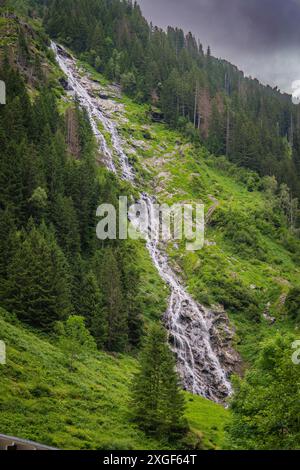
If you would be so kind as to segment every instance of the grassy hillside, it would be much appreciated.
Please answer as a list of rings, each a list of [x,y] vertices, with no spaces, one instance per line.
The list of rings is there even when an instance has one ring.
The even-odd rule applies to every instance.
[[[39,336],[34,332],[26,329],[17,323],[11,324],[6,320],[10,315],[1,309],[0,314],[0,334],[7,346],[7,366],[0,366],[0,433],[31,439],[63,449],[159,449],[168,448],[165,443],[149,439],[130,422],[129,400],[131,379],[137,368],[137,361],[133,357],[100,353],[93,357],[89,356],[76,363],[76,371],[70,372],[66,358],[55,342],[46,337]],[[223,440],[223,425],[229,417],[229,411],[206,400],[186,394],[187,400],[187,416],[192,428],[202,439],[204,448],[220,448]]]
[[[300,248],[299,241],[288,227],[288,222],[281,211],[278,193],[268,187],[268,181],[260,179],[255,174],[231,165],[222,157],[213,156],[199,143],[193,143],[193,136],[169,129],[164,123],[152,123],[148,106],[136,103],[123,95],[119,100],[120,108],[111,116],[117,123],[124,142],[124,146],[136,170],[139,188],[155,195],[160,202],[200,202],[205,204],[206,211],[215,206],[206,229],[206,246],[195,254],[186,252],[184,244],[170,244],[168,251],[171,260],[196,299],[205,305],[223,304],[236,328],[236,346],[246,363],[252,363],[260,348],[260,340],[273,336],[277,330],[288,332],[296,328],[286,317],[284,304],[287,293],[300,282],[299,258]],[[0,339],[7,343],[7,366],[0,366],[0,433],[10,434],[66,449],[167,449],[166,443],[149,439],[130,422],[130,382],[137,368],[137,359],[128,355],[109,355],[101,352],[78,361],[75,370],[70,372],[66,358],[53,337],[39,334],[12,320],[12,315],[0,310]],[[192,429],[200,439],[204,449],[218,449],[224,447],[224,425],[231,419],[229,411],[202,398],[186,394],[186,415]],[[139,290],[145,323],[158,321],[165,310],[168,290],[159,278],[142,243],[137,248],[137,263],[142,270],[143,280]],[[55,89],[61,113],[65,112],[69,102],[61,99],[62,89],[56,80],[60,73],[55,66],[47,62],[50,71],[49,82]],[[100,83],[104,90],[110,85],[103,77],[81,62],[82,66]],[[6,42],[7,27],[12,28],[14,21],[0,21],[0,34]],[[105,133],[109,146],[111,137]]]
[[[0,432],[34,440],[61,448],[70,449],[151,449],[168,447],[165,443],[149,439],[130,422],[129,400],[131,379],[137,367],[137,359],[129,356],[108,355],[100,352],[95,357],[87,356],[76,364],[76,371],[70,371],[67,359],[54,337],[42,334],[32,329],[27,329],[14,319],[14,314],[1,310],[0,319],[0,340],[5,342],[7,347],[7,366],[0,366]],[[39,95],[40,89],[36,79],[33,57],[39,57],[44,73],[39,77],[56,93],[61,114],[65,112],[69,105],[67,101],[61,100],[62,88],[56,79],[62,74],[55,65],[51,54],[48,49],[38,22],[31,22],[29,27],[14,17],[0,19],[0,38],[2,46],[12,46],[11,56],[20,59],[15,63],[25,81],[32,100]],[[135,253],[136,261],[141,271],[143,280],[137,292],[146,326],[148,322],[158,321],[165,310],[168,290],[159,277],[143,244],[137,242]],[[187,393],[187,416],[204,449],[222,447],[224,420],[230,415],[223,408],[198,397],[192,397]],[[20,46],[23,40],[31,45],[25,54]],[[104,177],[99,169],[99,179]]]
[[[295,233],[290,229],[280,206],[280,195],[268,187],[270,180],[260,178],[254,173],[230,164],[225,158],[212,155],[198,143],[193,143],[192,137],[170,129],[163,123],[153,123],[148,105],[137,104],[123,95],[119,100],[121,106],[112,116],[117,123],[124,142],[124,146],[135,168],[140,187],[153,193],[161,203],[193,202],[204,203],[206,214],[211,207],[215,208],[206,226],[205,245],[202,250],[192,253],[185,251],[185,242],[171,244],[168,248],[170,258],[180,271],[191,293],[202,303],[208,305],[223,304],[237,330],[236,345],[245,360],[251,362],[256,358],[261,340],[272,336],[277,331],[294,331],[295,325],[287,319],[284,307],[286,297],[290,289],[300,283],[299,255],[300,243]],[[106,85],[102,76],[88,66],[84,69],[105,89]]]
[[[206,213],[213,204],[217,206],[206,228],[206,246],[196,253],[188,253],[183,242],[179,247],[173,243],[169,248],[169,253],[174,262],[178,264],[191,292],[200,302],[210,305],[221,302],[226,308],[238,329],[238,340],[241,351],[246,359],[251,359],[255,354],[259,343],[258,339],[270,334],[276,329],[289,330],[294,328],[285,317],[284,302],[289,289],[300,282],[299,257],[299,241],[287,228],[282,216],[276,213],[276,197],[260,189],[264,182],[258,179],[253,188],[252,183],[256,176],[229,164],[224,158],[212,156],[202,147],[191,144],[180,134],[168,129],[162,124],[153,124],[147,117],[147,109],[135,105],[127,100],[125,114],[128,120],[128,126],[122,122],[121,130],[126,138],[135,143],[136,158],[139,165],[151,174],[149,181],[159,200],[163,202],[194,202],[205,203]],[[272,326],[264,319],[264,312],[277,320]],[[252,342],[254,333],[256,340]]]

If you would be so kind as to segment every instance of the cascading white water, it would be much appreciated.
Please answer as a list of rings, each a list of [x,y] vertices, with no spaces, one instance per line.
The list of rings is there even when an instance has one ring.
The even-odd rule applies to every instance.
[[[127,157],[123,151],[120,142],[116,137],[116,131],[114,123],[104,115],[100,108],[96,98],[91,96],[82,82],[82,78],[78,72],[76,65],[76,60],[70,56],[63,47],[59,46],[52,42],[51,47],[55,54],[58,63],[61,69],[68,78],[68,84],[70,93],[74,95],[79,102],[86,110],[89,116],[92,128],[101,150],[106,159],[106,165],[109,170],[116,173],[116,168],[114,162],[113,153],[109,147],[103,135],[98,128],[98,122],[102,124],[105,130],[111,135],[113,148],[117,155],[122,169],[124,179],[131,181],[135,179]]]
[[[168,309],[165,315],[165,323],[169,333],[171,346],[177,358],[177,366],[185,389],[194,393],[218,402],[223,402],[231,392],[231,385],[212,346],[210,331],[212,324],[212,312],[196,303],[186,291],[184,287],[169,265],[167,256],[161,248],[158,240],[148,237],[147,246],[153,262],[161,277],[167,284],[171,291]],[[100,99],[94,97],[89,92],[93,87],[92,81],[87,77],[82,77],[78,72],[75,59],[60,46],[52,43],[52,47],[58,63],[68,79],[70,93],[76,96],[82,106],[87,110],[93,129],[101,150],[105,157],[108,169],[116,173],[116,168],[114,163],[114,152],[120,162],[122,173],[122,178],[134,184],[134,172],[122,147],[122,141],[118,133],[117,126],[109,116],[105,115],[101,108]],[[141,198],[147,207],[149,224],[151,226],[154,219],[154,209],[155,199],[144,193]],[[110,135],[113,148],[113,153],[109,148],[104,137],[98,129],[98,120]]]

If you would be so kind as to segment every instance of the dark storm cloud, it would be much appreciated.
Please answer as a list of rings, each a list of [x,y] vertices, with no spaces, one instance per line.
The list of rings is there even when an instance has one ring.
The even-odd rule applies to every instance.
[[[246,73],[257,77],[264,82],[273,85],[279,85],[283,90],[290,91],[292,82],[300,77],[300,0],[138,0],[146,17],[152,20],[154,24],[164,27],[168,25],[181,26],[187,31],[191,30],[205,45],[210,44],[212,48],[214,55],[227,58],[243,69]]]

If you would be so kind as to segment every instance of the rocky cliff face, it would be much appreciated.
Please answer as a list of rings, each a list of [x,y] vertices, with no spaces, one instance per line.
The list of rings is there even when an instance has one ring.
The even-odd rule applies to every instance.
[[[211,318],[211,322],[210,335],[212,344],[218,355],[220,362],[229,375],[233,374],[242,375],[244,368],[242,359],[239,353],[234,349],[234,341],[236,333],[235,329],[230,321],[226,312],[223,306],[215,305],[210,312]]]

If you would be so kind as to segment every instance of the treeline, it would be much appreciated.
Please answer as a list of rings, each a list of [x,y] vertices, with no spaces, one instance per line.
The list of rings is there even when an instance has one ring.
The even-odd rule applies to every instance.
[[[209,47],[206,51],[190,32],[187,36],[181,29],[168,27],[167,33],[149,23],[143,18],[139,6],[131,1],[108,0],[32,0],[30,14],[36,15],[33,5],[43,6],[44,20],[48,33],[53,37],[69,46],[109,78],[121,83],[124,91],[139,101],[148,102],[160,107],[167,122],[189,134],[192,138],[201,139],[214,154],[225,155],[233,162],[251,169],[262,175],[276,176],[279,184],[286,183],[297,198],[300,194],[300,108],[292,104],[291,97],[267,86],[263,86],[256,80],[245,78],[243,73],[226,61],[214,58]]]
[[[1,306],[16,314],[21,321],[48,332],[52,332],[55,322],[66,319],[71,315],[79,315],[85,318],[86,324],[99,346],[109,351],[121,352],[138,347],[143,330],[138,292],[141,281],[137,264],[136,246],[129,242],[116,242],[104,245],[96,238],[96,207],[103,202],[116,202],[120,189],[117,180],[103,168],[96,168],[96,146],[87,115],[77,104],[69,108],[64,117],[58,113],[55,95],[45,81],[41,81],[35,99],[30,98],[22,77],[16,68],[11,68],[7,56],[0,71],[0,79],[5,81],[7,89],[7,104],[0,107],[0,274],[0,296]],[[68,131],[72,120],[72,134]]]

